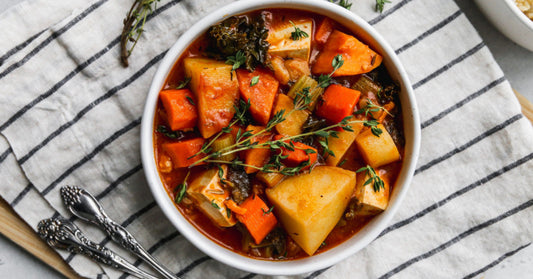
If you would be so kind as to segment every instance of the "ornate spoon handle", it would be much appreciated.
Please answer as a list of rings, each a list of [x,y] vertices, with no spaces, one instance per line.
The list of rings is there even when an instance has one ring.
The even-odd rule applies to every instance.
[[[161,264],[147,252],[129,232],[123,227],[108,217],[100,203],[89,193],[85,190],[75,186],[65,186],[61,188],[61,195],[64,202],[72,213],[82,219],[88,221],[97,225],[107,233],[111,238],[114,241],[130,251],[152,266],[156,270],[167,279],[180,279]]]
[[[112,267],[140,278],[153,279],[157,279],[157,278],[139,269],[127,261],[110,250],[97,244],[86,238],[76,225],[64,218],[59,217],[57,218],[53,218],[41,220],[38,225],[38,233],[49,245],[60,249],[64,249],[74,253],[85,255],[98,262]]]

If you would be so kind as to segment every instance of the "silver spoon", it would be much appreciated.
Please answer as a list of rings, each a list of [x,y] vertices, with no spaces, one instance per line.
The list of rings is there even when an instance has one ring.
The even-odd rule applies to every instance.
[[[42,239],[46,241],[49,245],[60,249],[64,249],[70,252],[80,254],[87,256],[96,261],[143,279],[157,279],[157,278],[139,269],[127,261],[110,250],[97,244],[86,238],[76,225],[70,221],[61,217],[53,218],[41,220],[38,225],[38,233]]]
[[[110,236],[112,240],[133,253],[152,266],[157,271],[167,279],[180,279],[161,264],[147,252],[129,232],[116,222],[109,218],[98,201],[89,193],[85,190],[75,186],[63,186],[61,189],[61,196],[68,209],[75,215],[81,219],[96,224]]]

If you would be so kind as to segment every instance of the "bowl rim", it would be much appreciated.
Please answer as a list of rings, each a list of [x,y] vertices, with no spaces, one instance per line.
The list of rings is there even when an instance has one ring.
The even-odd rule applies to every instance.
[[[522,12],[518,7],[515,1],[516,0],[504,0],[504,1],[506,5],[513,14],[515,14],[522,24],[533,32],[533,19],[531,19]]]
[[[406,72],[394,51],[380,34],[364,20],[355,14],[333,3],[326,1],[292,0],[265,0],[259,2],[255,0],[243,0],[233,2],[210,13],[194,24],[178,39],[168,51],[155,72],[145,103],[141,124],[141,158],[145,175],[152,194],[157,203],[169,221],[196,247],[206,254],[218,261],[244,271],[268,275],[293,275],[314,271],[334,265],[365,247],[383,231],[398,209],[407,193],[417,163],[420,143],[420,121],[414,93]],[[377,45],[384,57],[384,63],[388,63],[387,70],[391,72],[391,66],[396,72],[397,78],[402,85],[402,99],[404,130],[409,126],[411,139],[405,146],[405,154],[409,154],[404,161],[387,210],[376,217],[360,231],[344,242],[322,253],[301,259],[288,261],[269,261],[250,258],[237,253],[216,243],[199,231],[182,216],[168,195],[157,171],[153,147],[153,130],[155,109],[160,91],[163,87],[167,76],[184,49],[210,26],[232,15],[246,13],[251,11],[268,8],[287,8],[305,10],[324,15],[350,22],[351,26],[345,26],[360,37],[354,29],[359,30]]]

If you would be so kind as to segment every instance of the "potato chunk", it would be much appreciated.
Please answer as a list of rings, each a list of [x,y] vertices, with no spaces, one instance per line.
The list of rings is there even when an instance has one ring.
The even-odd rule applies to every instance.
[[[356,180],[356,173],[336,167],[324,166],[318,166],[309,173],[287,178],[272,188],[265,189],[269,200],[274,206],[274,210],[287,232],[304,251],[310,255],[314,254],[324,240],[339,221],[354,191]]]
[[[239,88],[237,78],[231,72],[232,66],[216,60],[203,58],[184,58],[184,65],[186,76],[191,78],[190,85],[191,89],[196,96],[198,109],[198,127],[203,137],[207,138],[218,132],[229,124],[235,112],[234,105],[238,100],[239,96]]]
[[[379,123],[376,127],[382,130],[383,133],[378,137],[373,134],[370,128],[360,133],[355,140],[359,151],[363,157],[366,163],[375,168],[394,162],[400,159],[400,154],[392,138],[383,125]]]
[[[276,101],[274,106],[273,115],[282,110],[284,111],[285,120],[275,126],[276,131],[281,135],[294,136],[302,133],[302,127],[308,117],[309,113],[304,110],[293,111],[289,116],[287,113],[294,109],[293,99],[284,94],[278,94]]]
[[[294,20],[294,25],[287,20],[280,24],[271,26],[267,40],[270,44],[270,47],[268,51],[271,55],[277,55],[283,58],[301,58],[308,62],[311,48],[311,39],[313,23],[311,19],[306,19],[304,20]],[[301,37],[297,40],[293,40],[292,34],[297,28],[309,35],[306,37]]]
[[[362,129],[363,127],[363,123],[354,123],[349,125],[353,131],[347,131],[343,130],[337,133],[338,138],[332,137],[328,137],[328,147],[336,156],[328,156],[326,159],[326,164],[332,166],[336,166],[343,157],[353,143],[355,139]],[[350,119],[354,121],[354,116]]]
[[[222,187],[222,183],[218,174],[219,170],[217,167],[206,171],[192,181],[187,190],[188,196],[194,201],[198,208],[216,224],[222,227],[230,227],[236,224],[236,220],[232,213],[228,219],[228,210],[225,204],[225,200],[229,198],[230,193]],[[227,171],[227,166],[222,164],[223,175],[223,179],[226,179]]]
[[[383,211],[387,208],[389,202],[390,188],[389,184],[387,180],[380,176],[384,183],[384,189],[381,187],[377,193],[374,189],[374,183],[364,184],[371,176],[367,175],[362,179],[357,179],[357,184],[356,189],[354,195],[358,200],[358,204],[356,214],[359,215],[375,215]]]

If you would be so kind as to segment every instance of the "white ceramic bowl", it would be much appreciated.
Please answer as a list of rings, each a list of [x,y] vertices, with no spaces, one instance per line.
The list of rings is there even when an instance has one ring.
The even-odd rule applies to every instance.
[[[514,0],[474,0],[480,9],[485,15],[500,32],[519,45],[533,52],[533,21],[526,16],[515,4]]]
[[[153,79],[146,102],[141,127],[141,149],[144,171],[154,197],[163,212],[176,228],[191,242],[206,254],[219,261],[239,269],[260,274],[277,275],[286,275],[299,274],[325,268],[334,264],[357,252],[371,242],[384,229],[400,206],[401,202],[406,194],[414,171],[419,152],[420,128],[417,108],[411,86],[406,73],[394,51],[379,34],[362,19],[340,6],[324,1],[292,0],[244,0],[222,7],[195,24],[185,33],[179,39],[168,52],[162,61]],[[401,85],[401,94],[400,98],[402,105],[405,137],[406,141],[404,162],[392,194],[389,206],[386,211],[376,217],[358,233],[343,243],[325,252],[302,259],[289,261],[272,261],[258,260],[243,256],[220,246],[202,234],[182,216],[165,190],[157,170],[154,155],[153,142],[154,114],[159,92],[163,88],[165,80],[175,62],[180,56],[183,50],[210,26],[219,22],[232,15],[266,8],[286,8],[306,10],[329,16],[345,26],[384,57],[384,62],[392,78]],[[176,257],[185,256],[176,251]]]

